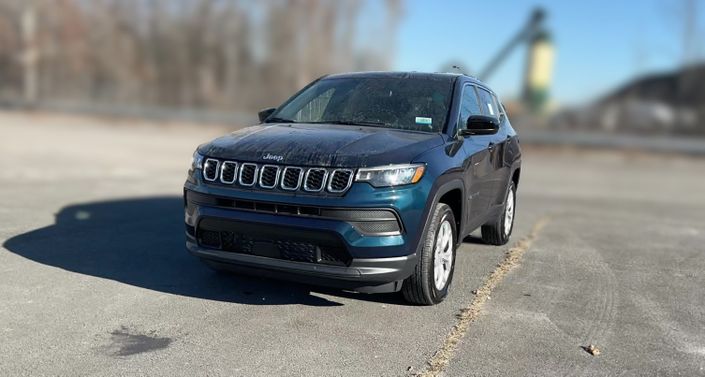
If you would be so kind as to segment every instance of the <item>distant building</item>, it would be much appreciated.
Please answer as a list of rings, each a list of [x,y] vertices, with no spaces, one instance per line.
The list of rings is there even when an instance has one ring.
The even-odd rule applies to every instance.
[[[694,134],[705,135],[705,82],[705,64],[699,64],[672,72],[644,76],[626,84],[587,107],[559,112],[552,121],[553,127],[589,130],[597,130],[620,133],[678,134],[683,135]]]

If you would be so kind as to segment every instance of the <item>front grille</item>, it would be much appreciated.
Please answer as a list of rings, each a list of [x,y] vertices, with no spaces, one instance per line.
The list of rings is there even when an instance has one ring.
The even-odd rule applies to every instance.
[[[303,169],[296,167],[286,167],[284,170],[282,179],[281,183],[281,187],[285,190],[298,190],[300,186],[303,175]]]
[[[333,192],[343,192],[347,190],[351,184],[352,180],[352,170],[346,169],[335,169],[331,174],[331,178],[328,184],[328,191]]]
[[[307,171],[304,184],[304,190],[312,192],[317,192],[321,191],[324,187],[326,179],[328,174],[326,169],[320,168],[312,168]]]
[[[218,170],[220,163],[218,160],[208,158],[205,162],[203,168],[203,176],[206,181],[214,181],[217,180]]]
[[[220,232],[215,231],[203,230],[199,232],[199,238],[200,242],[203,246],[217,248],[221,248]]]
[[[220,173],[220,178],[221,182],[226,184],[230,184],[234,183],[236,179],[237,169],[237,163],[232,161],[224,161],[221,166]]]
[[[243,163],[240,168],[239,183],[244,186],[251,186],[255,185],[258,168],[256,164],[248,163]]]
[[[277,240],[275,243],[280,252],[281,258],[288,260],[314,263],[317,261],[316,252],[316,246],[310,243],[304,242],[299,242],[287,240]]]
[[[353,169],[312,167],[308,168],[295,166],[284,166],[269,164],[263,164],[206,158],[202,170],[203,179],[209,183],[216,183],[245,188],[256,188],[283,191],[304,191],[310,193],[326,192],[337,195],[342,195],[351,187],[356,173]]]
[[[269,165],[262,166],[260,175],[259,179],[259,183],[260,187],[270,189],[276,187],[279,176],[280,171],[278,166]]]

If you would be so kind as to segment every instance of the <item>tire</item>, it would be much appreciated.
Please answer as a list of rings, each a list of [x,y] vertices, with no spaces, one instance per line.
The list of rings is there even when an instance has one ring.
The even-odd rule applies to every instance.
[[[424,244],[418,262],[412,275],[405,280],[402,289],[403,296],[408,302],[419,305],[432,305],[437,304],[444,300],[448,293],[452,281],[456,256],[457,239],[456,222],[451,208],[443,203],[438,203],[435,208],[424,239]]]
[[[492,245],[503,245],[507,243],[512,233],[516,209],[516,187],[513,181],[510,181],[509,185],[508,185],[502,210],[494,221],[481,227],[481,234],[483,242]]]

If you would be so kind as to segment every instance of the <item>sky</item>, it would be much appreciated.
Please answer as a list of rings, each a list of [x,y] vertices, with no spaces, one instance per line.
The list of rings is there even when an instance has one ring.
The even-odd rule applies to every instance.
[[[498,0],[494,1],[462,0],[406,0],[404,14],[397,37],[394,70],[439,71],[450,62],[459,62],[465,71],[471,74],[479,72],[485,65],[523,26],[536,6],[541,5],[548,13],[547,25],[556,47],[556,56],[551,94],[557,104],[579,104],[594,100],[634,78],[653,72],[662,72],[677,68],[683,60],[685,0],[626,0],[554,1]],[[522,84],[526,51],[523,46],[514,51],[486,82],[503,97],[511,98],[519,95]],[[696,25],[702,37],[705,12],[705,0],[695,0],[697,4]]]

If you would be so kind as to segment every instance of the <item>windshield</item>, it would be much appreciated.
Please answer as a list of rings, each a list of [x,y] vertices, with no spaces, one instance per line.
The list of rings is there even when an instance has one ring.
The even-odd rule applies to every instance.
[[[289,102],[268,118],[267,122],[324,123],[370,126],[429,132],[440,132],[446,120],[452,92],[452,80],[445,78],[380,78],[363,77],[359,78],[333,78],[320,80],[293,98]]]

